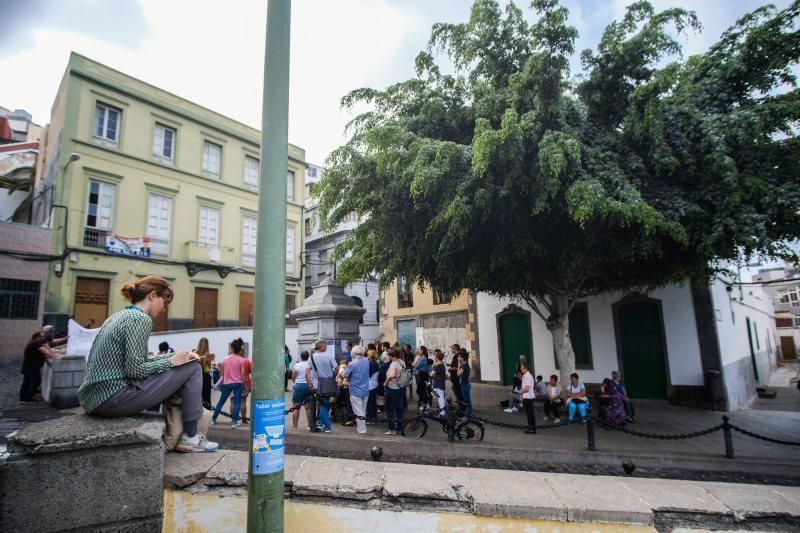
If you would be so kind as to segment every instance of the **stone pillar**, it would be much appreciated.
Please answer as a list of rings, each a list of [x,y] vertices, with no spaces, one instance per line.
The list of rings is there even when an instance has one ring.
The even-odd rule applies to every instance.
[[[42,395],[43,399],[56,409],[64,409],[79,406],[77,392],[83,381],[86,365],[86,357],[81,355],[70,355],[58,358],[48,359],[43,368]]]
[[[76,531],[120,532],[127,531],[160,533],[162,529],[163,507],[164,447],[162,441],[164,423],[161,417],[142,415],[135,417],[108,419],[79,415],[68,415],[61,418],[28,425],[8,437],[8,454],[0,455],[0,523],[3,531],[47,532]]]
[[[360,343],[359,320],[366,311],[363,307],[355,305],[351,297],[345,294],[343,287],[336,284],[330,277],[326,277],[319,285],[313,287],[312,295],[305,299],[304,305],[291,311],[292,316],[296,319],[298,330],[298,345],[300,350],[307,350],[311,353],[315,340],[323,339],[334,343],[337,361],[343,353],[341,341],[350,341],[355,345]]]

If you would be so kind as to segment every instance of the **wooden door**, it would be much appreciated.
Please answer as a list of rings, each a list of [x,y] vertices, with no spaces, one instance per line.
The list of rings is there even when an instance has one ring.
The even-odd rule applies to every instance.
[[[783,336],[780,337],[782,357],[785,360],[795,360],[797,357],[796,346],[793,337]]]
[[[193,329],[215,328],[218,326],[217,321],[218,292],[217,289],[199,288],[195,288]]]
[[[247,291],[239,291],[239,321],[240,327],[253,327],[253,317],[254,293]]]
[[[515,376],[516,367],[520,355],[525,355],[529,365],[533,362],[531,343],[530,316],[524,313],[512,313],[501,316],[498,321],[501,353],[501,376],[504,384],[511,385]],[[535,369],[530,368],[532,374]]]
[[[106,279],[88,278],[79,277],[76,282],[75,297],[74,301],[73,318],[80,326],[85,326],[92,320],[94,321],[92,327],[99,328],[108,316],[108,307],[110,284],[110,280]]]
[[[617,312],[619,335],[619,347],[626,390],[631,398],[667,399],[667,386],[666,359],[664,349],[664,334],[658,304],[653,302],[635,302],[618,305]]]
[[[155,332],[168,331],[168,307],[165,307],[162,313],[152,320],[152,331]]]

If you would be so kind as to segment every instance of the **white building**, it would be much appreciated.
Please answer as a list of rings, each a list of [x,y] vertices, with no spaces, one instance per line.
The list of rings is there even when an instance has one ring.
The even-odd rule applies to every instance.
[[[606,294],[577,303],[570,316],[570,335],[576,355],[576,371],[585,383],[599,383],[617,369],[623,372],[629,394],[635,398],[666,399],[673,404],[733,410],[746,407],[756,395],[756,384],[767,382],[777,363],[778,342],[771,297],[759,286],[742,286],[718,280],[708,287],[689,284],[668,286],[644,295]],[[480,374],[483,381],[509,384],[520,354],[532,355],[533,373],[546,376],[557,373],[552,337],[542,320],[523,303],[479,293],[477,297],[477,322]]]
[[[320,219],[317,213],[317,199],[312,197],[312,192],[322,175],[323,168],[309,163],[306,173],[306,185],[308,189],[306,194],[304,219],[305,247],[303,254],[303,262],[305,269],[305,294],[307,298],[311,294],[313,286],[317,285],[328,275],[335,276],[336,265],[330,260],[335,246],[344,240],[348,233],[358,225],[358,217],[356,213],[352,213],[341,222],[333,232],[326,234],[322,232]],[[345,286],[345,293],[352,298],[356,304],[364,308],[366,312],[363,317],[363,324],[378,325],[380,316],[379,309],[379,293],[377,277],[372,276]]]

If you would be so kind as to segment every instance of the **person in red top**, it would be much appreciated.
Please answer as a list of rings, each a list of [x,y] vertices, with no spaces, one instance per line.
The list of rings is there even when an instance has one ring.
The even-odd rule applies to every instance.
[[[25,349],[23,363],[21,371],[23,375],[23,380],[20,391],[20,403],[32,403],[41,383],[41,369],[46,359],[51,358],[53,355],[47,344],[47,339],[41,331],[36,331]]]
[[[231,412],[232,424],[232,429],[236,429],[240,427],[239,416],[242,394],[244,387],[245,363],[246,359],[243,350],[244,342],[240,337],[231,342],[231,353],[220,363],[223,379],[223,383],[220,398],[215,408],[212,418],[212,425],[216,425],[217,418],[228,397],[233,393],[234,401],[234,407]]]

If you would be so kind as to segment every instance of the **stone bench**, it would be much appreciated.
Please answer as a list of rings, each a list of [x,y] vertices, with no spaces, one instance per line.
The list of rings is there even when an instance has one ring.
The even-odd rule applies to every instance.
[[[125,418],[105,419],[83,415],[68,415],[58,419],[28,425],[8,436],[8,452],[0,457],[0,522],[3,531],[49,532],[84,530],[107,532],[133,531],[158,533],[162,530],[163,510],[164,448],[162,441],[164,423],[161,415],[141,415]]]

